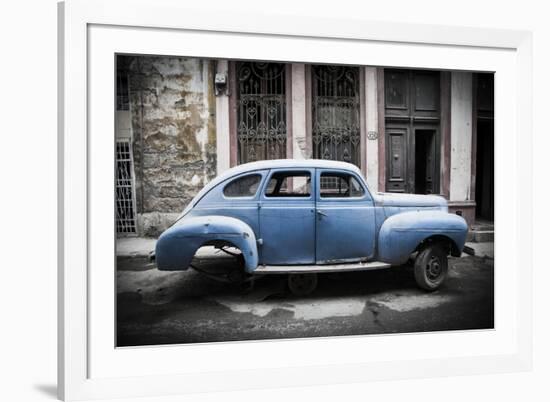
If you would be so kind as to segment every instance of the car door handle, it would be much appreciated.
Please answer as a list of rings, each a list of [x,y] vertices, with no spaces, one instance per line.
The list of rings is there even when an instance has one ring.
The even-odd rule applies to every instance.
[[[321,210],[317,210],[317,214],[321,216],[327,217],[328,215]]]

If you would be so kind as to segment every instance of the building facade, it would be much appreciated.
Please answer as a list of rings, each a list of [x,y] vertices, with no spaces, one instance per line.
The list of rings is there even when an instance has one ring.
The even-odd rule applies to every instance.
[[[195,194],[211,179],[232,166],[256,160],[286,158],[304,159],[311,158],[342,160],[355,164],[363,171],[371,191],[404,192],[424,194],[440,194],[449,200],[450,210],[465,217],[471,225],[476,219],[493,220],[493,74],[465,72],[416,70],[362,66],[347,66],[218,60],[157,56],[119,56],[117,60],[117,120],[116,124],[117,158],[117,230],[120,235],[155,236],[168,226]]]

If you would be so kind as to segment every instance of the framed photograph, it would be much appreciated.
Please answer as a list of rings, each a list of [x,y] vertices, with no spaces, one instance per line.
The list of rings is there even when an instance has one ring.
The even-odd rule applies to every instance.
[[[167,395],[171,394],[529,370],[531,366],[531,70],[531,36],[529,32],[372,22],[355,19],[331,20],[285,15],[216,14],[197,4],[192,9],[172,0],[131,3],[131,14],[126,1],[69,0],[59,5],[59,397],[66,400]]]

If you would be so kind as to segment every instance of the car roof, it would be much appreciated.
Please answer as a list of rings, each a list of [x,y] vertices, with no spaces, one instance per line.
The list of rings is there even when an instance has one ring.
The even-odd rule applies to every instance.
[[[194,205],[208,192],[219,184],[230,178],[241,174],[260,170],[286,168],[313,168],[340,169],[352,171],[361,176],[361,172],[358,167],[350,163],[330,160],[312,159],[299,160],[297,159],[277,159],[273,160],[266,160],[247,163],[232,167],[216,177],[200,190],[193,200],[191,204]]]
[[[362,174],[359,169],[354,165],[349,163],[337,161],[316,159],[299,160],[295,159],[276,159],[274,160],[265,160],[246,163],[230,168],[218,176],[207,185],[212,187],[234,176],[249,172],[268,169],[291,168],[320,168],[337,169],[350,170],[360,175]]]
[[[265,160],[247,163],[236,166],[227,170],[223,175],[227,173],[231,176],[249,171],[266,169],[287,168],[324,168],[339,169],[352,170],[360,174],[360,170],[354,165],[350,163],[338,161],[317,159],[276,159],[274,160]]]

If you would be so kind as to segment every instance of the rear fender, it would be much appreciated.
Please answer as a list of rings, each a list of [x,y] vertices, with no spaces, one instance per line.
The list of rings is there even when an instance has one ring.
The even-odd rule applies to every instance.
[[[378,259],[383,262],[389,263],[393,265],[397,265],[405,263],[418,246],[427,239],[434,237],[447,239],[452,242],[453,247],[459,250],[463,249],[468,229],[466,222],[463,218],[457,215],[439,211],[415,211],[400,213],[392,216],[385,220],[380,229],[378,240]]]
[[[246,272],[253,272],[258,264],[258,254],[255,234],[249,225],[237,219],[224,216],[199,216],[197,217],[183,218],[170,228],[161,234],[156,244],[155,251],[155,259],[159,270],[186,270],[189,266],[193,257],[198,249],[205,244],[222,241],[230,243],[241,250],[244,258]]]

